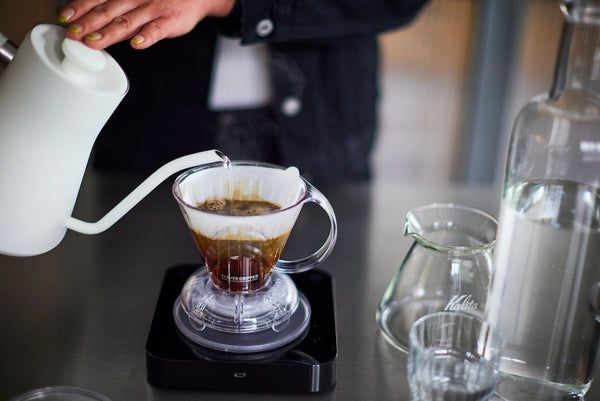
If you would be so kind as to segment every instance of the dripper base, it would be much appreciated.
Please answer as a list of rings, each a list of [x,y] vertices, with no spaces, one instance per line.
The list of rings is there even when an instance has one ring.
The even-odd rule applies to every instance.
[[[278,331],[268,329],[245,333],[226,332],[207,327],[199,330],[192,325],[188,316],[182,305],[180,297],[175,301],[173,311],[177,328],[184,341],[190,345],[193,351],[202,355],[208,354],[201,349],[206,348],[218,351],[242,354],[250,354],[268,351],[283,347],[306,334],[310,317],[310,305],[303,295],[299,293],[299,302],[296,309],[285,323],[285,327]]]
[[[176,325],[182,333],[194,341],[195,337],[208,338],[217,337],[221,334],[226,335],[253,334],[265,331],[272,331],[278,333],[288,332],[291,318],[299,307],[303,307],[302,316],[303,321],[294,320],[298,330],[307,325],[310,314],[310,306],[306,302],[301,306],[299,293],[291,278],[287,275],[273,272],[267,285],[263,288],[249,294],[228,292],[217,287],[211,282],[207,270],[203,267],[196,270],[185,283],[180,296],[175,303],[173,312],[175,316]],[[203,331],[220,331],[214,336],[204,334]]]

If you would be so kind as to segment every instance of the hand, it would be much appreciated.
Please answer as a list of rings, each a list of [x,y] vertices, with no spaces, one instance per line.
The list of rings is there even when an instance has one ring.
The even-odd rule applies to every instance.
[[[223,17],[228,15],[233,8],[235,0],[75,0],[59,8],[57,12],[60,21],[69,24],[65,35],[76,40],[83,40],[86,45],[95,49],[102,49],[125,39],[129,39],[132,47],[138,49],[144,49],[162,39],[180,36],[187,33],[193,29],[197,23],[206,17]]]

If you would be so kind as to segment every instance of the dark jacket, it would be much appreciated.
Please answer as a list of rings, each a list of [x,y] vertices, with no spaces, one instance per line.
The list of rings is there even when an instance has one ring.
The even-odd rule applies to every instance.
[[[143,51],[133,51],[126,42],[114,46],[108,50],[121,65],[130,79],[130,91],[103,130],[96,144],[95,159],[97,167],[152,171],[177,156],[217,147],[227,154],[230,146],[233,159],[259,159],[284,165],[297,165],[306,178],[321,181],[347,179],[367,179],[369,175],[369,161],[377,127],[378,69],[377,33],[406,25],[416,16],[427,0],[283,0],[240,0],[228,18],[202,21],[192,32],[179,38],[164,40]],[[227,140],[220,139],[219,126],[231,119],[226,115],[210,112],[207,108],[207,95],[211,76],[216,33],[241,36],[242,43],[268,42],[269,52],[269,69],[272,82],[273,98],[267,123],[250,120],[245,129],[235,125],[225,125],[226,135],[239,130],[251,133],[234,136],[239,143],[229,146]],[[269,151],[253,154],[252,149],[261,147]],[[269,144],[262,144],[263,138],[269,138]],[[290,101],[296,107],[288,108]]]

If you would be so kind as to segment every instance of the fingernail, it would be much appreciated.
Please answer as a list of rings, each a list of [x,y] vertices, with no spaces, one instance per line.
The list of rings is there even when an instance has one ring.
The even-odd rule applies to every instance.
[[[74,33],[80,33],[83,29],[83,27],[81,25],[77,24],[72,24],[66,27],[70,31]]]
[[[66,23],[72,18],[74,14],[74,10],[70,8],[68,8],[58,15],[58,20],[62,23]]]
[[[96,32],[88,34],[87,35],[86,33],[85,38],[89,40],[96,41],[102,38],[102,36],[100,33]]]
[[[145,37],[141,35],[135,35],[131,40],[132,42],[136,44],[140,44],[144,42],[145,41]]]

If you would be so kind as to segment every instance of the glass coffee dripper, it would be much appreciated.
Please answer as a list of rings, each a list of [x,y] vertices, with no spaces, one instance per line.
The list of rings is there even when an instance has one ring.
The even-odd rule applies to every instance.
[[[411,209],[407,214],[404,230],[404,236],[411,236],[414,241],[397,272],[388,286],[380,303],[376,316],[378,324],[386,340],[395,347],[405,352],[409,350],[409,334],[412,324],[422,316],[439,311],[457,311],[482,317],[484,313],[491,267],[492,250],[494,246],[497,223],[493,217],[479,210],[452,204],[432,204]]]
[[[335,215],[329,202],[319,191],[301,177],[295,167],[286,168],[258,162],[228,162],[199,166],[185,172],[174,181],[173,192],[205,264],[188,278],[174,306],[174,315],[177,328],[188,344],[218,351],[246,354],[268,351],[289,344],[307,332],[310,318],[310,304],[287,274],[305,271],[313,268],[326,259],[332,250],[337,236],[337,225]],[[329,234],[322,246],[310,256],[297,260],[278,260],[302,207],[307,202],[315,202],[324,209],[330,220]]]

